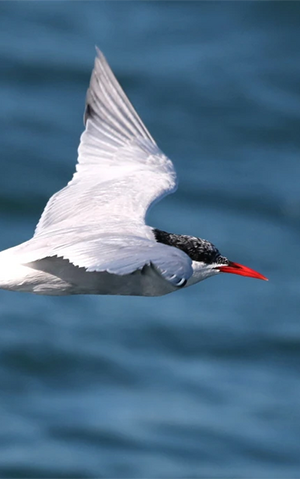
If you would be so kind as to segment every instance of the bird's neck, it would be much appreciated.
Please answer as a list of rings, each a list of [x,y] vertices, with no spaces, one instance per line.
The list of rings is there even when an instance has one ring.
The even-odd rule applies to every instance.
[[[219,274],[219,271],[212,266],[216,258],[220,253],[214,245],[206,240],[192,236],[169,233],[156,229],[152,229],[157,242],[180,249],[192,259],[193,274],[186,284],[186,287],[199,282],[212,276]]]

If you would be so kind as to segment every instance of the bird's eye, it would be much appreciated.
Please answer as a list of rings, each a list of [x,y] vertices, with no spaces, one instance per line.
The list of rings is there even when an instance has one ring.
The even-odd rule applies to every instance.
[[[227,265],[229,264],[229,260],[225,257],[219,254],[220,255],[217,255],[214,262],[219,265]]]

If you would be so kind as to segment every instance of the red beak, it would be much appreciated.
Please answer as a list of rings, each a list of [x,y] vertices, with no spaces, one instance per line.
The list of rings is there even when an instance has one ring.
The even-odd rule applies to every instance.
[[[228,266],[220,266],[218,269],[222,272],[235,274],[243,276],[251,277],[267,281],[269,280],[266,277],[259,273],[247,267],[240,264],[234,262],[230,262]]]

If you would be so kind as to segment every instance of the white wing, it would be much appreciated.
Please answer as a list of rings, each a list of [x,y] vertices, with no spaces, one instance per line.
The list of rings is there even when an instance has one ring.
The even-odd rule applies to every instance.
[[[33,238],[19,247],[23,263],[30,263],[46,257],[58,256],[70,261],[74,266],[83,267],[88,271],[106,271],[113,274],[126,275],[142,269],[147,265],[155,267],[162,276],[176,286],[181,286],[192,274],[191,260],[185,253],[177,249],[156,242],[150,228],[145,225],[145,216],[150,206],[164,196],[176,190],[176,174],[172,163],[159,149],[140,119],[112,73],[102,53],[98,49],[95,64],[87,94],[85,116],[86,129],[81,137],[76,173],[66,187],[51,197],[40,219]]]
[[[172,162],[161,152],[143,124],[113,74],[102,53],[98,49],[87,95],[85,115],[86,128],[81,137],[76,173],[66,187],[51,197],[36,228],[35,236],[48,229],[52,230],[90,225],[95,230],[98,225],[104,226],[109,218],[111,223],[125,222],[135,224],[144,224],[146,213],[150,206],[164,196],[176,190],[176,175]]]
[[[181,250],[144,238],[132,235],[120,235],[116,236],[103,234],[99,237],[96,233],[92,233],[84,227],[80,232],[71,228],[69,231],[57,232],[51,236],[42,234],[23,244],[18,247],[23,263],[30,263],[46,257],[57,256],[68,260],[75,266],[85,268],[87,272],[106,272],[119,275],[126,275],[142,269],[146,266],[154,266],[161,275],[175,286],[182,286],[192,276],[192,260]]]

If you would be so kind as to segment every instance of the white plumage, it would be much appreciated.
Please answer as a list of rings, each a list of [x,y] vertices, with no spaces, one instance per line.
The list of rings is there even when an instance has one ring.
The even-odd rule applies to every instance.
[[[145,127],[118,83],[101,52],[97,48],[97,55],[87,95],[85,114],[85,130],[81,137],[75,174],[67,186],[50,198],[39,221],[32,239],[0,253],[0,287],[4,289],[56,295],[73,294],[113,294],[155,296],[169,293],[217,274],[224,272],[265,279],[263,275],[242,265],[230,261],[219,253],[218,249],[209,242],[200,238],[172,234],[153,229],[145,223],[146,214],[150,207],[166,195],[175,191],[177,186],[176,174],[172,162],[161,151]]]
[[[135,111],[113,74],[102,53],[98,50],[87,94],[85,116],[85,130],[81,136],[76,171],[68,185],[50,198],[39,221],[33,238],[25,243],[0,253],[1,268],[0,287],[46,294],[64,294],[81,293],[158,295],[173,291],[193,275],[192,262],[189,256],[179,249],[156,242],[152,229],[145,224],[145,217],[151,205],[166,195],[175,191],[177,187],[176,173],[172,162],[160,150]]]

